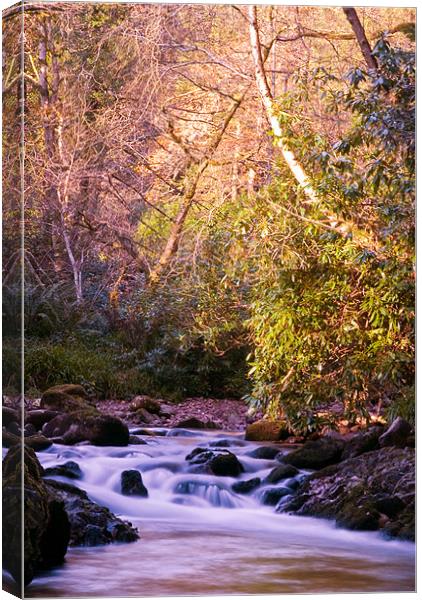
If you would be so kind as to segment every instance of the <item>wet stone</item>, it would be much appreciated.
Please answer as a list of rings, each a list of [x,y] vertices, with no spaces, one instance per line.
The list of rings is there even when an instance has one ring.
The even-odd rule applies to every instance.
[[[277,483],[282,480],[293,477],[298,474],[298,470],[294,467],[290,465],[281,465],[274,468],[268,475],[265,479],[265,483]]]
[[[276,456],[280,453],[280,449],[269,446],[262,446],[255,449],[247,453],[247,456],[258,459],[272,460],[276,458]]]
[[[261,483],[261,479],[257,477],[246,481],[240,481],[233,484],[231,489],[236,493],[241,494],[248,494],[258,487]]]
[[[82,479],[83,475],[82,471],[77,463],[73,461],[69,461],[64,464],[46,468],[44,471],[44,477],[55,476],[63,476],[72,479]]]
[[[122,494],[130,496],[135,496],[148,497],[148,492],[143,482],[141,473],[136,470],[127,470],[122,472],[121,477],[121,488]]]
[[[281,498],[288,496],[292,494],[292,490],[286,487],[282,487],[280,488],[273,488],[265,490],[263,494],[261,499],[263,504],[273,506],[277,505]]]

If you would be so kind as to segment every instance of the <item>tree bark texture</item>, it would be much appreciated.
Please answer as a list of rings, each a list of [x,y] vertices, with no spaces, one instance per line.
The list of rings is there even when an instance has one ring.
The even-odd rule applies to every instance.
[[[372,53],[371,47],[367,38],[363,27],[354,7],[343,7],[343,10],[352,28],[366,63],[369,70],[377,70],[378,66],[377,62]]]

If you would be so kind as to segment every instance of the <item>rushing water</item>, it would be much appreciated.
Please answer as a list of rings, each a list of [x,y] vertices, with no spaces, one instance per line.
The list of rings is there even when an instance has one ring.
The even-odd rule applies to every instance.
[[[132,445],[126,448],[98,447],[83,445],[70,447],[56,445],[38,455],[44,467],[61,464],[69,460],[77,462],[85,475],[77,483],[91,498],[137,526],[142,537],[136,542],[91,548],[70,548],[67,554],[65,565],[36,578],[27,589],[26,595],[34,597],[145,596],[180,595],[359,592],[414,591],[414,543],[384,540],[378,533],[354,532],[338,529],[329,521],[275,513],[274,508],[261,503],[263,486],[248,496],[235,494],[230,487],[236,480],[265,477],[277,462],[247,456],[258,444],[247,442],[238,434],[180,431],[178,436],[146,437],[147,445]],[[190,473],[185,456],[196,446],[208,446],[224,438],[236,444],[229,449],[237,455],[245,470],[241,477],[235,478]],[[120,492],[120,474],[126,469],[138,469],[149,492],[149,498],[123,496]],[[59,480],[76,483],[61,477],[55,477]]]

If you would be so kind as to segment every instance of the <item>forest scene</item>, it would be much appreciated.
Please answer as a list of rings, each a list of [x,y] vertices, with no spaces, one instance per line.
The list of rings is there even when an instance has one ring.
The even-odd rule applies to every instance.
[[[415,591],[415,8],[68,2],[23,2],[3,11],[3,587],[19,597],[139,597],[176,595],[395,592]]]

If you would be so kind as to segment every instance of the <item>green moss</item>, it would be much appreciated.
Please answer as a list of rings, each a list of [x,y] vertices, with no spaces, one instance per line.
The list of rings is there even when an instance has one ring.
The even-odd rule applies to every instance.
[[[287,438],[289,434],[288,427],[285,421],[277,421],[261,420],[247,426],[245,439],[251,441],[279,441]]]

